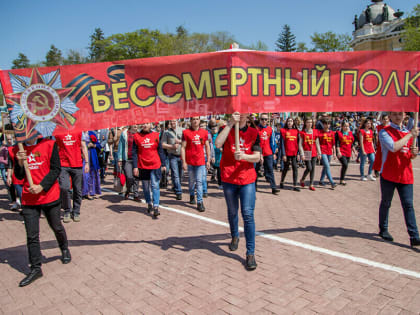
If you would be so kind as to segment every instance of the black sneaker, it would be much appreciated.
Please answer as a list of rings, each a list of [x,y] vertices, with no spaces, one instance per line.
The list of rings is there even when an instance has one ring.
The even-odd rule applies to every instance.
[[[204,212],[205,210],[205,208],[203,202],[201,202],[197,204],[197,210],[200,212]]]
[[[71,255],[69,250],[67,249],[63,250],[62,251],[62,256],[61,260],[63,264],[67,264],[71,262]]]
[[[203,193],[203,198],[208,198],[208,193]]]
[[[411,247],[418,246],[420,245],[420,239],[418,238],[410,238],[410,245]]]
[[[255,270],[257,268],[257,264],[255,260],[255,256],[253,255],[247,255],[246,258],[246,268],[249,270]]]
[[[392,242],[394,240],[391,234],[386,230],[382,231],[380,231],[379,236],[383,239],[387,241],[391,241]]]
[[[236,251],[238,249],[239,237],[233,237],[229,246],[229,249],[232,251]]]
[[[182,194],[177,194],[176,196],[176,200],[182,200]]]
[[[283,189],[284,189],[284,183],[280,183],[280,188]]]
[[[157,218],[160,214],[159,208],[158,207],[154,207],[153,210],[153,218]]]
[[[334,183],[332,184],[331,185],[331,189],[333,190],[338,186],[336,185],[338,184]]]
[[[28,285],[35,281],[43,276],[42,270],[40,269],[32,269],[28,275],[19,283],[19,287],[23,287]]]
[[[194,195],[190,195],[190,202],[188,203],[192,204],[195,204],[195,196]]]
[[[273,188],[272,190],[272,194],[275,195],[276,195],[280,192],[279,189]]]
[[[152,204],[148,204],[148,207],[147,212],[150,214],[151,213],[153,209],[153,205]]]

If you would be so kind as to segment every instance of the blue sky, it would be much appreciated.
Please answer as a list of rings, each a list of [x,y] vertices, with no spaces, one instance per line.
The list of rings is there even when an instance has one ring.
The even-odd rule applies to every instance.
[[[296,0],[292,1],[276,0],[259,1],[244,0],[240,1],[232,0],[193,1],[181,0],[176,1],[106,0],[73,0],[69,1],[57,0],[53,1],[41,0],[34,1],[20,0],[9,1],[0,0],[0,27],[1,31],[0,42],[0,69],[10,69],[14,59],[22,52],[34,63],[44,60],[51,43],[62,50],[64,54],[70,49],[81,51],[86,55],[90,36],[96,27],[102,28],[106,36],[117,33],[129,32],[142,28],[157,29],[164,32],[174,32],[177,25],[182,25],[190,32],[200,32],[229,31],[239,42],[249,45],[260,40],[269,46],[269,50],[274,50],[274,44],[284,24],[289,24],[298,41],[310,44],[310,36],[315,32],[331,31],[351,34],[353,27],[352,23],[355,14],[360,14],[371,1],[367,0],[320,0]],[[385,3],[408,14],[420,0],[389,0]]]

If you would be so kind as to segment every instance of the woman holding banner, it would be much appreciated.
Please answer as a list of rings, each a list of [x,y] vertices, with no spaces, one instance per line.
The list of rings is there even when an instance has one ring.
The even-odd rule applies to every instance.
[[[62,261],[64,265],[71,261],[71,256],[68,247],[66,232],[61,222],[60,217],[61,200],[60,199],[60,190],[58,179],[61,170],[59,153],[55,141],[44,139],[36,143],[36,138],[26,141],[22,151],[15,147],[13,151],[14,169],[16,177],[24,180],[22,196],[22,204],[23,208],[22,213],[26,230],[29,259],[31,266],[31,271],[18,285],[22,287],[28,285],[43,275],[41,269],[42,261],[42,257],[39,238],[39,222],[41,211],[44,213],[48,223],[54,232],[62,253]],[[32,179],[29,179],[25,174],[24,162],[27,161]]]
[[[311,191],[315,191],[315,188],[313,184],[315,172],[316,160],[321,158],[318,138],[318,134],[317,130],[312,129],[314,123],[313,118],[305,118],[304,122],[304,126],[303,130],[299,132],[299,150],[302,157],[306,165],[306,168],[300,181],[301,187],[305,187],[304,181],[307,175],[310,174],[310,181],[309,188]]]
[[[241,211],[244,223],[244,228],[246,243],[246,268],[253,271],[257,266],[254,253],[255,249],[255,223],[254,219],[255,197],[256,193],[255,186],[257,175],[253,164],[260,161],[261,154],[261,150],[258,130],[247,125],[248,114],[240,114],[235,112],[226,126],[220,132],[216,139],[215,145],[218,149],[223,148],[223,152],[220,165],[222,183],[228,212],[228,217],[232,239],[229,248],[232,251],[237,250],[239,241],[238,214],[239,200],[241,205]],[[233,128],[236,123],[238,131],[236,137]]]
[[[144,123],[142,130],[134,135],[133,146],[133,152],[132,156],[133,160],[133,173],[135,177],[140,177],[142,184],[144,194],[148,208],[149,213],[153,212],[152,214],[155,219],[160,215],[159,209],[160,197],[160,190],[161,168],[166,171],[165,163],[166,159],[161,143],[159,140],[159,132],[155,132],[151,130],[152,124],[150,123]],[[152,196],[153,198],[153,205],[152,202]]]

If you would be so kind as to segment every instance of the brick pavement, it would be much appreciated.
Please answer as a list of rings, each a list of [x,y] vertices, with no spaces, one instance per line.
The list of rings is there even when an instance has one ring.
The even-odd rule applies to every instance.
[[[227,247],[230,240],[228,228],[179,213],[163,209],[159,220],[153,220],[146,212],[145,205],[129,200],[125,201],[115,193],[105,192],[98,200],[82,202],[82,222],[66,224],[73,260],[70,265],[62,265],[56,242],[44,219],[41,220],[41,240],[44,258],[44,277],[27,287],[18,289],[17,284],[28,270],[24,227],[18,214],[7,210],[4,188],[1,192],[0,214],[0,314],[7,314],[134,314],[138,313],[151,314],[247,314],[293,314],[418,314],[420,310],[420,279],[286,244],[262,237],[256,239],[257,270],[249,272],[244,269],[245,240],[241,237],[238,252],[230,252]],[[394,199],[390,215],[390,231],[396,239],[394,243],[383,242],[377,235],[377,223],[379,196],[379,183],[358,181],[358,165],[352,164],[349,169],[349,185],[335,189],[320,188],[314,193],[305,188],[300,192],[290,191],[291,173],[286,177],[287,187],[277,196],[271,195],[268,184],[260,179],[255,212],[257,230],[266,234],[300,242],[414,271],[420,273],[420,252],[411,250],[398,197]],[[205,200],[206,212],[200,215],[189,203],[185,185],[183,202],[179,202],[166,190],[162,191],[162,205],[226,223],[226,209],[222,192],[210,183],[209,198]],[[414,162],[415,176],[420,175],[420,159]],[[415,205],[420,196],[417,182],[415,188]],[[106,188],[111,188],[111,176],[107,176]],[[333,175],[338,176],[339,167],[333,166]],[[281,173],[276,173],[277,182]],[[319,167],[315,179],[319,178]]]

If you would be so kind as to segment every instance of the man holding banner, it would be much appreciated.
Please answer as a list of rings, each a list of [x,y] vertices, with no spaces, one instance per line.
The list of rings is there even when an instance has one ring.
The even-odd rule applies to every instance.
[[[379,209],[379,234],[384,240],[393,241],[393,238],[388,231],[388,216],[395,189],[398,191],[403,209],[405,221],[410,239],[410,246],[420,246],[420,241],[413,204],[413,186],[414,180],[411,160],[416,159],[418,152],[418,148],[413,144],[413,140],[418,136],[418,128],[412,128],[410,132],[404,127],[403,122],[405,116],[405,112],[393,112],[390,114],[391,124],[382,129],[379,134],[379,138],[382,152],[382,160],[380,185],[381,189],[381,201]]]

